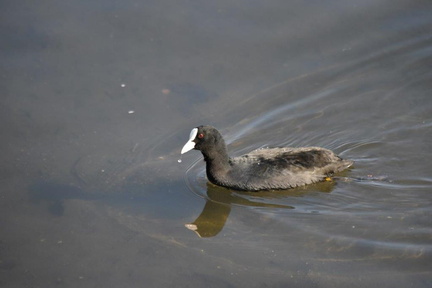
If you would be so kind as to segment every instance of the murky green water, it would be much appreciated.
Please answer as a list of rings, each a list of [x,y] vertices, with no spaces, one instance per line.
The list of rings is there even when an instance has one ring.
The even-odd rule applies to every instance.
[[[1,6],[3,43],[0,54],[1,84],[0,118],[2,139],[1,196],[0,283],[2,287],[367,287],[430,287],[432,283],[431,168],[432,112],[432,5],[427,1],[263,2],[242,2],[193,3],[185,1],[62,3],[47,1],[32,3],[6,1]],[[224,135],[230,154],[236,157],[257,148],[271,146],[322,146],[333,150],[345,158],[355,160],[355,165],[332,181],[281,192],[243,193],[220,188],[207,183],[201,154],[192,151],[181,158],[179,152],[192,127],[202,124],[215,125]]]

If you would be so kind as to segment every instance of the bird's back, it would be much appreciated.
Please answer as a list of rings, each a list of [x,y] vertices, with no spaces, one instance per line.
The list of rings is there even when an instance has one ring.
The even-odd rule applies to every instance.
[[[286,147],[282,148],[258,149],[244,155],[230,159],[231,168],[229,172],[225,177],[223,185],[243,190],[255,190],[286,189],[322,181],[325,177],[348,168],[353,162],[349,160],[344,160],[336,155],[330,150],[318,147],[307,147],[297,148]]]

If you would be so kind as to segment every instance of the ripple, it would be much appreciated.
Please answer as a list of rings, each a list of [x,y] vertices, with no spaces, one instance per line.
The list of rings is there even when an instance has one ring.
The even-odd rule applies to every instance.
[[[320,247],[324,241],[328,250],[356,250],[355,255],[365,255],[363,259],[395,257],[417,259],[432,253],[430,220],[432,203],[430,193],[432,186],[429,163],[432,117],[429,93],[432,74],[428,65],[431,54],[431,39],[429,35],[408,39],[378,49],[361,58],[289,79],[249,97],[237,105],[231,105],[225,114],[238,117],[236,124],[221,130],[227,142],[230,155],[237,156],[261,147],[300,146],[319,146],[331,149],[343,157],[356,161],[352,168],[338,176],[331,182],[325,182],[285,191],[270,191],[254,193],[241,192],[214,188],[207,182],[201,156],[189,167],[184,179],[189,190],[199,197],[238,211],[241,215],[251,213],[258,215],[247,227],[255,226],[257,219],[263,219],[263,226],[269,219],[283,226],[281,230],[302,231]]]

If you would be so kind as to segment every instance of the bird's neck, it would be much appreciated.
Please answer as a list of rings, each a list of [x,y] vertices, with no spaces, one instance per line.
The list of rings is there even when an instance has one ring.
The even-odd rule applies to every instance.
[[[207,176],[209,177],[209,174],[217,176],[217,175],[221,175],[227,173],[230,168],[229,156],[228,155],[225,147],[219,147],[218,149],[214,149],[207,151],[203,154],[206,165]]]

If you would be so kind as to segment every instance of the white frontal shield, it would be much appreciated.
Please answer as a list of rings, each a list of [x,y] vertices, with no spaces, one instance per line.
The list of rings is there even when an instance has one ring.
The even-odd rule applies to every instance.
[[[199,129],[195,128],[193,129],[192,129],[190,134],[188,142],[184,145],[181,151],[181,154],[183,154],[195,148],[195,142],[193,142],[197,134],[198,130]]]

